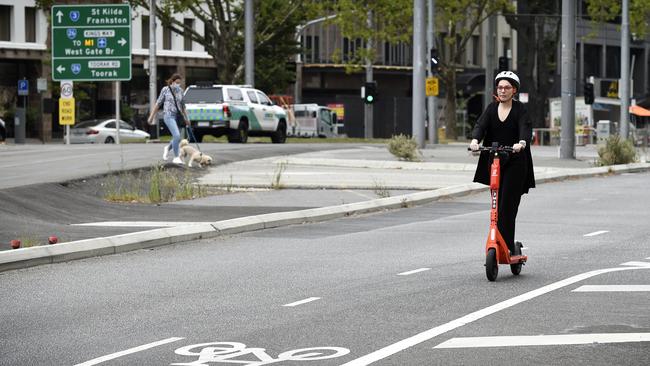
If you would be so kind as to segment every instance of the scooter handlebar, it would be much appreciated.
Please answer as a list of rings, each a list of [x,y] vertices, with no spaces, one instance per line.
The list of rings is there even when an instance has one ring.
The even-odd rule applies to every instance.
[[[507,146],[489,147],[479,146],[478,150],[475,151],[483,151],[502,152],[514,152],[514,150],[511,146]],[[473,151],[472,149],[468,147],[467,150],[469,151]]]

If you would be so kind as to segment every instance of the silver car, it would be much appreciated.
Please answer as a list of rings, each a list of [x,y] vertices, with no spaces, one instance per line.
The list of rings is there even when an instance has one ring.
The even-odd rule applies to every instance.
[[[115,143],[117,139],[115,124],[115,119],[98,119],[79,122],[70,128],[70,143]],[[150,134],[144,131],[137,129],[125,121],[120,121],[120,142],[146,141],[150,138]]]

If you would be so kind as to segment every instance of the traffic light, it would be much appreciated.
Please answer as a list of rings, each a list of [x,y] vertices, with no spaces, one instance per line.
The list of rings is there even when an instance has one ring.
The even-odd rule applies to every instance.
[[[374,82],[366,82],[364,85],[365,88],[364,101],[367,104],[373,104],[376,98],[376,82],[372,81]]]
[[[432,75],[434,75],[437,73],[439,62],[438,50],[436,48],[432,48],[431,50],[430,48],[430,70]]]
[[[509,69],[508,65],[508,61],[507,57],[503,56],[498,58],[498,70],[499,72],[504,71],[508,71]]]
[[[584,93],[584,100],[585,104],[589,105],[594,103],[594,87],[593,83],[587,82],[585,82],[583,91]]]

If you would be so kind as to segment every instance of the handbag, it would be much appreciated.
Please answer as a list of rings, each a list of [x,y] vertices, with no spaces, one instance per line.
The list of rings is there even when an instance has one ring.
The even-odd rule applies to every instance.
[[[185,119],[185,118],[178,104],[173,91],[170,87],[170,93],[171,93],[174,100],[175,105],[177,109],[177,113],[175,118],[176,120],[177,125],[179,128],[183,128],[186,126]]]

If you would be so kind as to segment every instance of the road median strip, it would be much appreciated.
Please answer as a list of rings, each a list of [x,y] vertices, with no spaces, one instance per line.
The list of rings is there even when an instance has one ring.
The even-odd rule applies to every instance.
[[[177,243],[210,238],[284,226],[331,220],[348,216],[424,204],[444,198],[456,197],[487,190],[487,186],[476,183],[469,183],[397,196],[340,205],[285,212],[279,212],[219,221],[212,223],[191,224],[155,229],[106,237],[88,239],[52,245],[24,248],[0,252],[0,272],[10,270],[85,258],[149,248]],[[636,163],[626,165],[572,170],[559,173],[544,173],[537,179],[537,183],[556,181],[569,178],[595,176],[614,173],[646,171],[650,169],[650,163]]]

